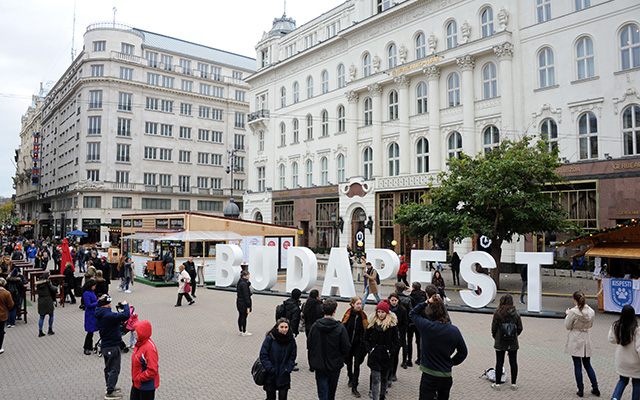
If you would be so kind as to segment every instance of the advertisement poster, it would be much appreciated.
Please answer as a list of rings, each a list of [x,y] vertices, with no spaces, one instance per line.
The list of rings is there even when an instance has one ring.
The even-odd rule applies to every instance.
[[[262,236],[244,236],[240,246],[243,253],[243,262],[248,263],[249,261],[249,254],[251,246],[262,246],[264,245]]]
[[[629,279],[602,279],[604,307],[605,311],[620,312],[623,306],[628,304],[633,306],[636,311],[636,314],[640,313],[640,294],[637,288],[634,288],[634,281]]]

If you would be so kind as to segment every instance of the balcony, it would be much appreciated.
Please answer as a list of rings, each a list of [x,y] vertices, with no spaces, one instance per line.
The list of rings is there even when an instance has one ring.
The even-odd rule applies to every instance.
[[[264,119],[269,119],[270,113],[268,109],[263,109],[253,112],[248,115],[248,122],[251,123],[257,120]]]

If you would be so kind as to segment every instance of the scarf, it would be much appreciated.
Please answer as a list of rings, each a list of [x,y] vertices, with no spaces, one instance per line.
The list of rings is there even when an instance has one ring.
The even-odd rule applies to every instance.
[[[342,320],[342,323],[346,325],[350,317],[351,313],[354,309],[350,307],[345,313]],[[364,312],[360,311],[361,320],[363,325],[364,330],[368,329],[367,328],[368,322],[366,314]]]
[[[278,327],[276,326],[270,331],[269,335],[276,341],[281,344],[287,344],[291,342],[294,338],[293,334],[290,328],[287,333],[288,334],[283,334],[278,331]]]

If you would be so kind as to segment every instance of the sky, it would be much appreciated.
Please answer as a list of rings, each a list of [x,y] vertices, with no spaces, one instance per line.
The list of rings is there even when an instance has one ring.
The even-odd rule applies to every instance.
[[[196,0],[169,1],[163,0],[31,0],[9,1],[1,0],[0,5],[0,196],[9,197],[15,193],[12,178],[15,174],[14,152],[20,145],[21,118],[26,112],[32,101],[32,95],[37,94],[41,83],[56,82],[71,63],[72,46],[79,55],[83,45],[83,36],[88,25],[97,22],[113,21],[116,7],[115,21],[130,26],[255,58],[255,46],[262,36],[263,31],[271,30],[273,19],[283,14],[286,0],[250,0],[246,1]],[[306,0],[287,0],[286,5],[286,15],[296,20],[298,27],[347,0],[310,1]]]

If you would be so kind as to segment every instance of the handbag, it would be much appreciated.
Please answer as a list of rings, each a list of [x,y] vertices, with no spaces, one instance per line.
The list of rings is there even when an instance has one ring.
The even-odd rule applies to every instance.
[[[265,369],[260,360],[259,356],[254,363],[251,369],[251,373],[254,381],[256,385],[264,385],[267,373],[266,369]]]
[[[184,293],[190,293],[191,291],[191,286],[189,282],[186,282],[184,286]]]

